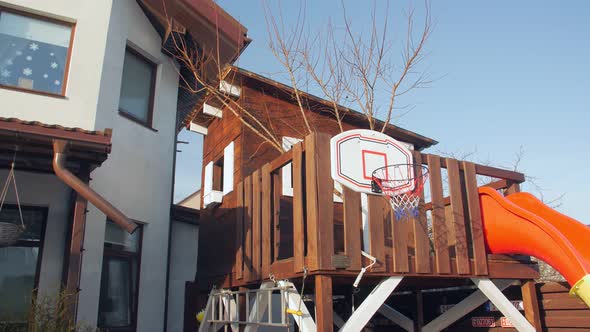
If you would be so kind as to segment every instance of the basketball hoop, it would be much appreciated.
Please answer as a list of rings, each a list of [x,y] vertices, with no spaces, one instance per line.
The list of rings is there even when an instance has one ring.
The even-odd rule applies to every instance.
[[[425,165],[407,164],[396,164],[394,165],[389,165],[375,169],[372,174],[372,192],[379,193],[389,197],[390,203],[397,219],[410,216],[416,217],[418,214],[418,208],[423,187],[428,175],[428,169]]]

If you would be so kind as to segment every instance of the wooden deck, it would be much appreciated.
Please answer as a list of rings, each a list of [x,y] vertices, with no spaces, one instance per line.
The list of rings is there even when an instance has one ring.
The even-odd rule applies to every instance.
[[[329,134],[313,134],[284,154],[255,171],[238,184],[232,196],[226,198],[234,203],[235,208],[222,214],[214,211],[207,212],[216,226],[212,228],[203,227],[200,236],[201,245],[197,280],[205,287],[215,284],[225,287],[255,286],[272,275],[278,279],[298,278],[306,268],[310,275],[331,275],[335,283],[341,280],[351,283],[367,260],[361,256],[362,243],[361,220],[361,194],[345,188],[336,194],[330,172]],[[477,191],[479,185],[491,186],[502,192],[516,191],[524,178],[523,174],[473,163],[414,151],[415,162],[429,167],[429,178],[425,186],[426,197],[422,197],[418,217],[396,221],[388,201],[380,196],[368,195],[368,220],[370,231],[369,252],[379,261],[362,279],[367,283],[384,276],[396,275],[446,279],[476,277],[530,279],[539,277],[536,265],[526,258],[520,259],[489,255],[486,251]],[[282,195],[282,167],[291,164],[293,197]],[[219,259],[200,261],[207,255],[222,255],[222,251],[232,257],[213,267]],[[224,241],[220,240],[219,234],[224,234]],[[207,230],[216,228],[217,232]]]

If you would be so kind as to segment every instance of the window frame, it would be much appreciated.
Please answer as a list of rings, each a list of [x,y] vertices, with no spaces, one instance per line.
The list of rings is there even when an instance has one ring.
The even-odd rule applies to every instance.
[[[125,48],[125,53],[124,55],[128,52],[139,59],[141,61],[145,63],[150,67],[152,75],[150,85],[150,94],[149,98],[147,118],[145,121],[136,117],[128,111],[121,108],[120,103],[121,97],[119,92],[119,100],[118,111],[119,115],[139,124],[153,131],[157,132],[157,130],[153,128],[153,118],[155,103],[155,92],[156,82],[157,76],[158,64],[150,59],[132,46],[127,44]],[[123,70],[121,72],[121,91],[123,83]],[[124,61],[123,63],[123,67],[124,69]]]
[[[0,17],[2,12],[6,12],[46,22],[62,25],[70,28],[70,38],[65,62],[63,82],[61,92],[59,94],[32,89],[22,88],[22,87],[0,84],[0,88],[10,90],[41,95],[46,96],[60,98],[66,98],[66,94],[68,82],[71,59],[76,27],[76,22],[70,22],[46,16],[12,8],[0,5]]]
[[[103,251],[103,265],[106,256],[126,260],[132,262],[133,258],[137,260],[137,272],[135,289],[130,288],[130,299],[133,301],[131,305],[131,323],[129,326],[121,327],[117,327],[97,326],[101,329],[106,329],[113,332],[121,332],[136,331],[137,327],[138,302],[139,296],[139,290],[141,271],[141,262],[143,246],[144,224],[138,221],[134,220],[139,226],[136,232],[140,231],[138,242],[138,247],[137,252],[133,252],[117,248],[110,248],[105,245]],[[99,293],[99,309],[97,315],[100,314],[100,290]],[[102,288],[102,268],[101,270],[101,290]],[[130,282],[133,278],[129,275]]]
[[[32,248],[36,247],[40,249],[39,250],[35,270],[34,286],[32,290],[33,294],[32,299],[34,299],[39,285],[40,276],[43,259],[43,255],[45,242],[46,228],[48,221],[48,207],[32,205],[21,205],[21,210],[33,210],[40,211],[43,217],[42,222],[40,235],[40,239],[37,246],[35,241],[25,240],[17,240],[17,242],[9,247],[28,247]],[[17,204],[12,204],[6,203],[3,205],[3,209],[8,208],[18,209]],[[12,324],[9,321],[8,324]]]

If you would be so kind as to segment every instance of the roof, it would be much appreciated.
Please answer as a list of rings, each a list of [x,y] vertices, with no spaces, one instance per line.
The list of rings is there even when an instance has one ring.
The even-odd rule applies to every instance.
[[[162,37],[162,48],[165,54],[172,55],[176,53],[175,40],[182,40],[185,45],[198,48],[203,54],[218,54],[221,67],[233,63],[251,41],[247,36],[247,29],[212,0],[136,0],[152,24]],[[177,110],[177,130],[189,123],[197,115],[202,95],[193,94],[187,89],[180,88],[179,92]],[[180,74],[186,79],[180,80],[180,84],[197,84],[191,81],[192,75],[181,65]],[[215,71],[217,67],[210,64],[206,72]],[[217,77],[212,72],[208,77]]]
[[[54,139],[60,139],[69,141],[69,156],[68,160],[77,163],[87,163],[93,165],[99,165],[106,160],[111,150],[111,141],[112,129],[106,129],[102,131],[87,130],[79,128],[74,128],[42,123],[37,121],[27,121],[15,118],[8,118],[0,117],[0,153],[10,154],[11,157],[15,150],[19,156],[27,155],[31,160],[35,158],[38,168],[45,168],[47,161],[50,166],[53,155],[53,148],[52,144]]]
[[[188,195],[184,198],[177,202],[176,205],[193,208],[195,208],[196,207],[192,207],[188,204],[192,199],[197,198],[199,199],[199,203],[200,203],[200,199],[201,189],[199,189],[194,192]]]
[[[413,144],[418,151],[429,147],[438,144],[436,140],[397,126],[389,123],[386,128],[385,133],[393,138]],[[287,85],[258,74],[239,67],[233,66],[233,71],[251,79],[253,79],[269,87],[277,89],[287,93],[291,96],[295,93],[293,87]],[[341,105],[338,105],[339,109],[347,112],[342,121],[362,128],[368,126],[367,117],[362,113]],[[328,101],[312,94],[300,90],[302,97],[313,103],[320,104],[331,109],[334,106]],[[375,118],[375,123],[378,127],[382,127],[385,122]],[[321,110],[310,108],[311,111],[317,112],[321,112]],[[289,97],[293,102],[293,98]]]
[[[199,224],[200,216],[200,212],[199,210],[186,207],[175,204],[171,204],[170,215],[173,220],[192,224],[197,225]]]

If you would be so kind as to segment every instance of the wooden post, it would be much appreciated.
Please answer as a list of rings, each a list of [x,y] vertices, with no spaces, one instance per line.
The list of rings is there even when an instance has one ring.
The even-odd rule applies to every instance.
[[[504,194],[507,195],[518,192],[520,192],[520,184],[512,181],[509,181],[509,185],[505,190]]]
[[[306,137],[305,142],[305,156],[307,203],[307,255],[309,259],[309,266],[310,270],[329,270],[333,269],[332,262],[332,257],[334,253],[333,210],[333,192],[334,186],[330,174],[330,145],[329,147],[330,136],[326,134],[313,134]]]
[[[302,143],[298,143],[293,148],[292,171],[293,203],[293,267],[295,272],[302,272],[305,264],[305,237],[304,212],[304,175],[303,154],[302,150],[303,148]]]
[[[414,331],[417,332],[421,332],[422,330],[422,326],[424,325],[423,302],[423,293],[419,290],[415,292],[416,304],[415,308],[414,325]]]
[[[541,321],[540,317],[539,302],[537,296],[536,286],[534,280],[523,281],[521,287],[525,316],[527,319],[534,327],[537,331],[541,331],[542,329]]]
[[[332,280],[330,276],[324,275],[315,275],[315,294],[316,316],[316,325],[318,331],[326,331],[328,332],[333,331],[333,312],[332,289]]]
[[[87,200],[75,192],[75,197],[73,211],[73,219],[67,261],[67,276],[65,282],[65,289],[67,294],[74,297],[75,300],[70,304],[70,312],[72,319],[76,319],[77,313],[78,297],[81,273],[83,254],[83,248],[87,209]],[[85,183],[89,183],[89,169],[87,165],[82,165],[78,177]]]
[[[452,214],[452,222],[451,224],[454,229],[455,237],[455,249],[457,270],[458,274],[470,274],[470,267],[468,251],[468,243],[465,226],[464,203],[462,191],[461,179],[459,165],[457,160],[448,158],[450,159],[446,159],[446,163],[449,181],[449,186]]]

